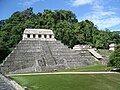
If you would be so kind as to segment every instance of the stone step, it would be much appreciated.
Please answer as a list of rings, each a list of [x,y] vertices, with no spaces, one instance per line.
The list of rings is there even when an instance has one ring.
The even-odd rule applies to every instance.
[[[4,78],[6,77],[2,77],[4,76],[0,74],[0,90],[17,90]]]

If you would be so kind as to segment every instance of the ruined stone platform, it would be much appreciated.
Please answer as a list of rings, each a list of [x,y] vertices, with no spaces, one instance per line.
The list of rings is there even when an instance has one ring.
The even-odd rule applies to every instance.
[[[6,78],[1,74],[0,75],[0,90],[16,90]]]

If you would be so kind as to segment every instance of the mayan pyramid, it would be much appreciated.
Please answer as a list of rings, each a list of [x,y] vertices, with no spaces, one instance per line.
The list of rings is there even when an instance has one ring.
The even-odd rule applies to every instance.
[[[1,68],[2,73],[7,73],[24,72],[41,72],[55,70],[59,70],[67,68],[74,68],[82,66],[90,65],[95,64],[95,61],[93,57],[88,53],[86,57],[72,49],[69,48],[65,45],[59,41],[54,38],[54,34],[53,34],[52,30],[44,29],[25,29],[23,34],[23,38],[16,47],[8,56],[4,61]]]

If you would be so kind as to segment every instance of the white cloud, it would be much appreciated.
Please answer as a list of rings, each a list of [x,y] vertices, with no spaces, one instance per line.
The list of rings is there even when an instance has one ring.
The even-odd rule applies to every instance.
[[[78,6],[88,4],[90,4],[94,1],[96,0],[73,0],[75,1],[72,0],[72,6]]]
[[[99,19],[101,18],[95,19],[91,20],[101,29],[109,28],[117,25],[120,24],[120,18],[118,17],[111,17],[111,18]]]
[[[120,31],[120,29],[113,29],[115,30],[110,30],[113,31]]]
[[[83,20],[87,19],[93,21],[91,22],[95,22],[93,23],[99,27],[99,29],[103,29],[112,27],[120,24],[120,17],[116,16],[117,13],[113,10],[111,10],[113,9],[109,10],[105,7],[103,5],[101,2],[98,2],[99,0],[96,2],[95,1],[93,5],[92,3],[92,11],[88,12],[90,13],[85,14],[85,16],[80,19]]]
[[[35,3],[41,0],[20,0],[22,1],[18,4],[28,7],[29,7]]]

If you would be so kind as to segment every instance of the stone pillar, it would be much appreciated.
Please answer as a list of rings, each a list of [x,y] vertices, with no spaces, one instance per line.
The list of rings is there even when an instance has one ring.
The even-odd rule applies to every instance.
[[[25,38],[27,38],[27,34],[25,34]]]
[[[39,38],[38,35],[39,34],[36,34],[36,38]]]
[[[44,35],[41,35],[41,38],[44,38]]]
[[[0,73],[2,73],[1,66],[0,67]]]
[[[46,38],[50,38],[48,34]]]
[[[54,35],[52,35],[52,38],[54,38]]]
[[[33,38],[33,34],[30,34],[30,38]]]
[[[27,38],[27,34],[23,34],[23,40],[25,40]]]

